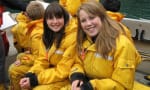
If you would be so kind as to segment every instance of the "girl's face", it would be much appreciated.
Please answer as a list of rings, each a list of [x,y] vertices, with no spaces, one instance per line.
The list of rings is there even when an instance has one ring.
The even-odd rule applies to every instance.
[[[47,24],[50,29],[55,32],[57,32],[61,30],[61,29],[64,25],[64,18],[63,17],[59,18],[54,17],[52,18],[48,18],[47,20]]]
[[[99,32],[99,30],[100,30],[102,25],[101,20],[99,17],[91,14],[89,14],[83,10],[80,10],[79,15],[80,20],[81,24],[81,26],[83,30],[88,36],[93,37],[97,36]]]

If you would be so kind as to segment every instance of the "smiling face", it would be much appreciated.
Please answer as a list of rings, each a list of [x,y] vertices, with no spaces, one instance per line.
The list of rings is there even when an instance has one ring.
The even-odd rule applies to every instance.
[[[81,26],[83,30],[88,36],[93,37],[97,36],[99,32],[100,28],[101,30],[101,25],[102,25],[100,17],[93,15],[88,13],[83,10],[80,10],[79,14],[79,18]]]
[[[61,29],[64,25],[64,18],[62,17],[57,18],[59,17],[54,17],[52,18],[48,18],[47,21],[46,21],[48,26],[52,31],[57,32],[61,30]]]

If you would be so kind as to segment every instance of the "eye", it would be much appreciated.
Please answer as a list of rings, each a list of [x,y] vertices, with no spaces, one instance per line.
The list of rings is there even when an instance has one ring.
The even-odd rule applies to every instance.
[[[96,17],[94,16],[90,16],[89,19],[92,20]]]
[[[83,23],[87,20],[85,19],[80,19],[80,22]]]

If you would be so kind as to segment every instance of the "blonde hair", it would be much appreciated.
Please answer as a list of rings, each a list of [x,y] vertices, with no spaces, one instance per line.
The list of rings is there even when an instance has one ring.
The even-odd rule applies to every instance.
[[[77,15],[78,20],[78,24],[77,41],[77,46],[78,52],[81,52],[82,48],[83,45],[82,45],[84,41],[85,41],[87,37],[83,30],[82,31],[82,26],[81,26],[79,14],[81,10],[84,10],[86,13],[91,14],[95,16],[98,16],[100,18],[102,25],[102,26],[99,31],[98,35],[95,42],[96,46],[96,48],[97,52],[101,54],[104,58],[107,58],[109,53],[112,51],[114,51],[116,48],[116,39],[119,35],[122,29],[124,31],[120,25],[119,23],[114,20],[111,19],[106,13],[106,11],[102,5],[103,4],[97,3],[99,2],[89,1],[91,2],[86,2],[82,4],[78,10]]]
[[[44,8],[41,3],[40,3],[36,1],[31,1],[28,5],[26,9],[26,12],[30,19],[35,20],[43,18],[44,14]]]

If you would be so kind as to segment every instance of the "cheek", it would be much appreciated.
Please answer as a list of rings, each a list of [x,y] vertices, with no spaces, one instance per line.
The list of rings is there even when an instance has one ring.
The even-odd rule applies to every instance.
[[[96,21],[98,26],[99,26],[100,29],[102,25],[101,19],[97,19],[97,21]]]
[[[83,23],[81,23],[81,28],[84,29],[85,28],[85,24]]]
[[[63,26],[65,23],[63,18],[62,20],[59,21]]]
[[[49,26],[51,22],[49,21],[51,20],[47,20],[46,22],[48,26]]]

